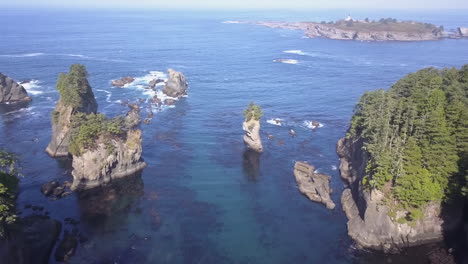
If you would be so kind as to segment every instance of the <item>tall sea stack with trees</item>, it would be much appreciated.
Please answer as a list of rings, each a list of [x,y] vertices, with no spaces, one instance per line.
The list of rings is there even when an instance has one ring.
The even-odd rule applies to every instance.
[[[92,90],[87,78],[87,72],[84,65],[75,64],[70,67],[69,74],[61,73],[56,84],[56,88],[60,94],[60,98],[51,116],[53,133],[50,142],[45,150],[51,157],[65,157],[69,155],[69,148],[71,127],[72,117],[77,114],[81,113],[86,115],[97,112],[98,106]]]
[[[444,239],[444,233],[452,231],[460,226],[462,217],[462,204],[467,193],[468,161],[468,64],[459,70],[454,68],[441,70],[432,68],[424,69],[403,78],[393,85],[388,91],[380,90],[365,93],[355,108],[350,127],[346,136],[338,142],[337,151],[341,159],[340,170],[342,178],[349,183],[349,188],[345,189],[342,195],[343,208],[348,218],[348,233],[360,246],[390,250],[396,247],[415,245]]]
[[[243,139],[246,146],[248,150],[251,150],[259,153],[263,152],[263,148],[262,143],[260,136],[260,120],[263,114],[261,107],[251,102],[247,108],[243,112],[245,119],[243,123],[244,136]]]

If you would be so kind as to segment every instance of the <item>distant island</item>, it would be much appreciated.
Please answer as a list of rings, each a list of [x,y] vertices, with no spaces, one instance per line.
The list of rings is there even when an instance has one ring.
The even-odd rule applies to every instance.
[[[347,18],[335,21],[309,22],[283,22],[263,21],[249,22],[229,21],[224,23],[249,23],[272,28],[277,28],[297,30],[303,30],[306,36],[312,38],[319,37],[323,37],[331,39],[346,40],[369,41],[421,41],[438,40],[448,38],[457,38],[468,37],[468,28],[459,27],[457,30],[445,31],[443,26],[438,26],[431,24],[412,21],[399,21],[394,18],[383,18],[379,20],[370,20],[367,18],[363,20],[356,20],[348,16]]]

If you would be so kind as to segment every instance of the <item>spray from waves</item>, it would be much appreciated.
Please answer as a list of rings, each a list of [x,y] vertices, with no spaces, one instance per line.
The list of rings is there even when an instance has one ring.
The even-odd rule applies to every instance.
[[[323,124],[316,121],[311,121],[308,120],[304,121],[302,125],[307,128],[311,129],[322,128],[324,125]]]
[[[278,118],[273,118],[266,121],[266,122],[272,125],[281,126],[284,124],[284,119]]]
[[[38,95],[43,93],[43,91],[39,89],[42,87],[39,85],[40,81],[38,80],[31,80],[31,81],[20,84],[26,89],[26,91],[29,93],[27,94]]]
[[[301,50],[285,50],[287,51],[283,51],[283,53],[294,54],[302,55],[306,55],[306,53]]]
[[[102,92],[106,93],[106,102],[111,103],[112,101],[110,99],[112,95],[112,92],[110,92],[106,90],[96,89],[96,91]]]
[[[290,59],[275,59],[277,60],[273,60],[273,62],[279,62],[289,64],[298,64],[299,62],[298,60]]]
[[[337,170],[337,167],[334,165],[332,165],[331,168],[334,172],[335,171]]]
[[[26,53],[22,54],[1,54],[0,57],[4,57],[17,58],[30,57],[34,57],[38,56],[47,55],[44,53]]]

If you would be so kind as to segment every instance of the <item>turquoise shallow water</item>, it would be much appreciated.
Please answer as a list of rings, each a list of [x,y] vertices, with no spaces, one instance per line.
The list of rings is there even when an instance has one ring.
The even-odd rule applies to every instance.
[[[25,108],[1,107],[0,146],[21,154],[25,176],[21,181],[18,206],[21,210],[28,203],[45,207],[52,217],[63,220],[68,217],[81,221],[76,227],[65,224],[65,230],[77,229],[84,237],[70,263],[349,263],[362,261],[346,234],[346,221],[338,199],[344,186],[337,173],[338,159],[335,153],[335,142],[345,134],[354,105],[364,91],[388,87],[404,75],[424,67],[458,67],[468,62],[468,40],[445,40],[434,42],[385,43],[351,42],[302,38],[301,32],[264,28],[251,25],[221,23],[228,20],[328,20],[343,17],[344,11],[190,12],[159,10],[124,11],[70,10],[8,10],[1,16],[0,43],[0,71],[18,80],[31,79],[38,80],[29,90],[34,100]],[[84,196],[72,195],[56,201],[45,198],[40,192],[40,185],[54,179],[71,180],[69,164],[49,158],[44,152],[51,135],[50,114],[59,96],[54,88],[58,73],[68,70],[71,63],[85,63],[90,74],[89,79],[99,103],[99,110],[112,117],[126,111],[119,101],[149,97],[138,87],[112,88],[109,81],[128,75],[144,78],[152,71],[163,71],[170,67],[183,72],[189,81],[189,96],[176,103],[176,107],[156,113],[150,125],[143,125],[144,157],[148,165],[141,175]],[[332,212],[306,199],[297,189],[292,172],[295,160],[307,160],[321,171],[332,176],[333,199],[339,205]],[[242,139],[242,111],[252,99],[264,108],[262,129],[265,151],[254,163],[245,161]],[[424,11],[354,11],[353,16],[377,18],[388,16],[432,22],[450,28],[468,23],[463,11],[430,12]],[[308,128],[306,121],[317,120],[324,126],[313,131]],[[285,126],[276,126],[266,122],[274,118],[284,119]],[[295,59],[297,64],[278,63],[275,59]],[[298,136],[292,139],[287,132],[292,127]],[[267,134],[275,135],[273,140],[266,139]],[[23,209],[23,215],[33,212]],[[285,51],[301,50],[295,53]]]

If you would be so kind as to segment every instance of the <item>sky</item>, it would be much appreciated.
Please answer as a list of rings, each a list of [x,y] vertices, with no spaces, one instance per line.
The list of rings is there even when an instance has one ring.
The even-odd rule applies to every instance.
[[[254,9],[265,8],[278,9],[282,8],[295,9],[341,8],[351,9],[372,8],[385,9],[383,8],[402,9],[468,9],[468,0],[0,0],[0,8],[5,7],[68,7],[73,8],[77,7],[86,8],[166,8],[193,9],[226,9],[230,8],[243,9]]]

